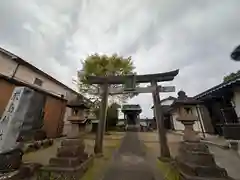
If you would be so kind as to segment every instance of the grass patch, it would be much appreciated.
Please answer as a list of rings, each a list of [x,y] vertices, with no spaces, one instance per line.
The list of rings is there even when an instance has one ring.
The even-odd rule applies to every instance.
[[[174,165],[168,162],[163,162],[158,160],[157,162],[157,166],[160,170],[163,175],[165,180],[180,180],[180,175],[178,171],[174,166]]]

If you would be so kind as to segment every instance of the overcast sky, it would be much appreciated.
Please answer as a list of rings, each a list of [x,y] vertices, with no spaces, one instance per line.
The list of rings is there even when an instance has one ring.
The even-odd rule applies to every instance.
[[[171,70],[180,69],[180,73],[175,80],[168,84],[175,85],[177,90],[183,89],[189,96],[193,96],[221,82],[224,75],[240,69],[240,64],[230,60],[230,53],[236,45],[240,43],[240,0],[116,0],[70,0],[66,1],[60,0],[0,0],[0,46],[16,54],[74,89],[72,79],[76,74],[77,69],[81,68],[80,59],[84,59],[87,55],[95,52],[112,54],[116,52],[124,56],[132,56],[138,74],[163,72]],[[150,108],[152,104],[152,94],[142,94],[128,102],[133,103],[139,103],[143,109],[142,117],[146,116],[153,117]],[[160,96],[163,98],[177,93],[167,93]]]

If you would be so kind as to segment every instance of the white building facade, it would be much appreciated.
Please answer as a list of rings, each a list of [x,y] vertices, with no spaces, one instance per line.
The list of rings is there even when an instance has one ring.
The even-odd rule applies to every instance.
[[[193,110],[192,111],[194,115],[198,117],[198,121],[195,122],[194,126],[194,130],[197,132],[202,132],[204,131],[205,133],[205,130],[202,124],[201,124],[203,120],[202,121],[201,111],[200,113],[200,108],[195,107],[191,109]],[[172,121],[173,126],[173,130],[178,131],[182,131],[184,130],[184,126],[181,122],[177,120],[177,113],[173,111],[172,113],[171,111],[171,116],[169,120]],[[169,97],[168,98],[161,100],[161,106],[171,106],[174,101],[177,98]]]

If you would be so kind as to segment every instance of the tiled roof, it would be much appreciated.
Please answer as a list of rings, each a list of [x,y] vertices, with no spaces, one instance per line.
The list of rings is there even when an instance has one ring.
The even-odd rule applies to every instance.
[[[211,94],[217,91],[219,91],[225,88],[233,85],[238,85],[236,84],[240,85],[240,74],[238,74],[238,75],[231,79],[218,85],[211,88],[193,97],[196,99],[199,99],[206,96]]]

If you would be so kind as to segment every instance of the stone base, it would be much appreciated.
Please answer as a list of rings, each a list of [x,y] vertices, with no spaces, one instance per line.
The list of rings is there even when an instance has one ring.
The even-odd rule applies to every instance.
[[[0,173],[4,173],[9,172],[16,170],[20,167],[22,161],[22,157],[23,153],[21,149],[17,148],[6,152],[0,153]]]
[[[225,178],[212,178],[206,177],[208,178],[204,177],[191,176],[183,172],[182,173],[181,171],[179,180],[235,180],[229,177]]]
[[[225,169],[223,168],[218,167],[215,162],[213,155],[209,152],[208,148],[204,143],[198,142],[181,142],[179,149],[179,153],[176,159],[177,166],[180,172],[182,178],[180,179],[185,180],[191,180],[210,179],[208,180],[215,179],[229,179],[228,175]]]
[[[0,173],[0,180],[29,180],[37,171],[41,166],[42,165],[38,164],[28,163],[30,164],[25,164],[21,165],[21,167],[17,170],[11,172],[5,173]]]
[[[183,160],[175,159],[177,160],[177,164],[181,171],[190,176],[194,176],[208,178],[227,178],[228,176],[226,170],[223,168],[218,167],[217,165],[213,166],[202,166],[186,162],[182,161]]]
[[[50,180],[48,179],[55,180],[79,180],[83,175],[90,165],[91,166],[93,163],[93,156],[90,156],[84,152],[85,147],[84,142],[83,140],[79,139],[68,139],[70,138],[63,140],[60,147],[57,152],[57,157],[53,158],[50,159],[49,164],[50,165],[42,167],[39,173],[38,178],[40,180]]]
[[[88,168],[92,166],[94,161],[94,157],[92,156],[90,156],[87,160],[78,166],[76,167],[67,167],[69,168],[64,167],[60,167],[46,166],[41,168],[38,174],[37,180],[50,180],[48,179],[55,180],[79,180],[84,174],[88,169]]]

